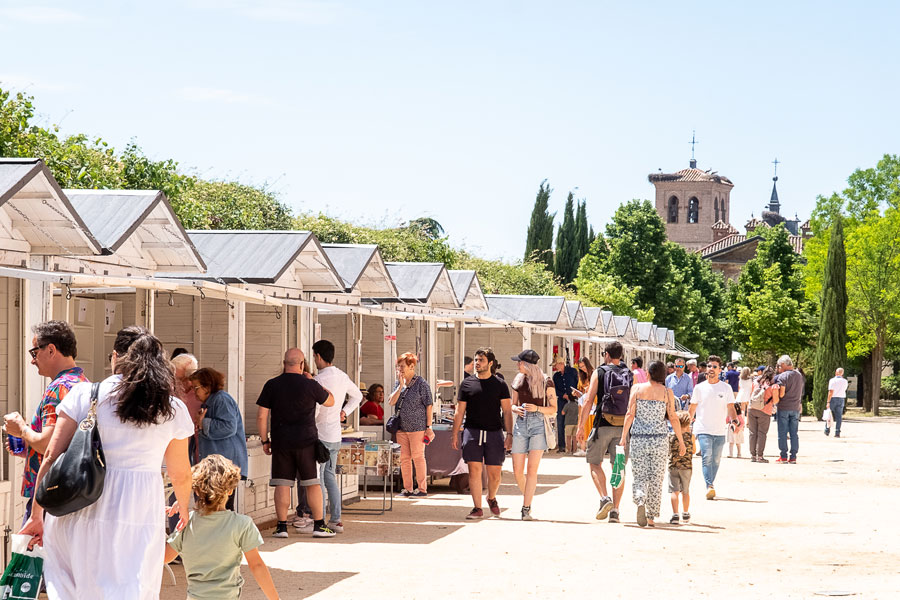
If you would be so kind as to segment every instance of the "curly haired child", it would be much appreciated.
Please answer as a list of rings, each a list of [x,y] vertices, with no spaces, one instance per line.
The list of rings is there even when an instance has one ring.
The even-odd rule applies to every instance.
[[[192,488],[197,504],[197,510],[192,513],[186,526],[169,537],[165,557],[167,563],[181,554],[188,584],[188,597],[193,600],[240,598],[243,579],[240,574],[241,555],[245,556],[251,572],[268,600],[277,600],[279,597],[270,574],[258,551],[263,539],[251,518],[226,509],[225,505],[240,481],[240,468],[219,454],[211,454],[194,466]]]

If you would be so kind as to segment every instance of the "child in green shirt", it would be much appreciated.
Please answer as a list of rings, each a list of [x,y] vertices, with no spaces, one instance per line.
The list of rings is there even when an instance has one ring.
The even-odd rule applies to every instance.
[[[188,584],[188,597],[192,600],[223,599],[240,599],[243,580],[240,574],[241,555],[245,556],[251,572],[268,600],[277,600],[279,597],[270,574],[258,551],[264,541],[251,518],[225,509],[226,503],[240,481],[240,469],[229,460],[218,454],[211,454],[192,468],[193,481],[192,488],[199,509],[192,513],[186,526],[169,537],[165,558],[168,563],[181,553]]]

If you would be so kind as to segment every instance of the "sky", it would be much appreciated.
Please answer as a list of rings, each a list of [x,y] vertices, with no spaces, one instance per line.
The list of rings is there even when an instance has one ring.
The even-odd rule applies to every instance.
[[[732,179],[731,220],[739,229],[769,201],[775,157],[782,214],[807,218],[818,196],[842,190],[854,169],[873,167],[884,153],[898,153],[900,85],[896,23],[900,22],[900,4],[888,2],[554,2],[480,1],[343,2],[268,0],[183,0],[179,2],[0,2],[0,87],[33,94],[42,125],[60,124],[63,133],[87,132],[121,149],[132,139],[153,159],[174,158],[186,172],[269,187],[296,212],[322,212],[365,225],[392,225],[426,215],[442,223],[452,244],[488,258],[521,259],[535,193],[545,178],[554,191],[550,204],[560,222],[567,193],[586,199],[589,221],[599,231],[623,201],[655,198],[647,174],[687,168],[695,130],[697,164]]]

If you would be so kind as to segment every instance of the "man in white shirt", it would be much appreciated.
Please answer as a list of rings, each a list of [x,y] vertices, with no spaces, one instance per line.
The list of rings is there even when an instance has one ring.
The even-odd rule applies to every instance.
[[[849,385],[848,380],[843,377],[844,372],[844,368],[837,368],[834,377],[829,380],[828,389],[828,406],[831,410],[835,425],[835,438],[839,438],[840,436],[843,413],[846,401],[846,392]],[[827,437],[830,434],[829,421],[826,421],[825,434]]]
[[[711,500],[715,498],[714,482],[719,466],[729,424],[735,425],[737,421],[734,405],[734,394],[731,386],[720,379],[722,371],[722,359],[715,355],[710,355],[707,360],[707,379],[693,388],[689,411],[694,420],[693,431],[701,449],[703,475],[707,486],[707,499]]]
[[[341,517],[341,494],[336,475],[336,463],[342,440],[341,421],[360,406],[362,397],[358,384],[352,381],[347,374],[332,365],[335,353],[335,347],[330,341],[320,340],[312,346],[314,361],[318,371],[315,379],[320,385],[331,393],[335,400],[332,406],[318,405],[316,413],[316,423],[319,440],[329,449],[331,459],[320,465],[320,477],[327,493],[327,503],[330,514],[329,528],[338,533],[344,532]]]

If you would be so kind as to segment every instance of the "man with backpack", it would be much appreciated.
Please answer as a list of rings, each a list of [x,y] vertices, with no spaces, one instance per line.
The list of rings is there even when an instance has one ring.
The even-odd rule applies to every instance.
[[[613,487],[611,496],[607,490],[607,482],[602,467],[604,457],[608,453],[610,457],[610,463],[615,469],[616,453],[616,446],[621,437],[633,379],[633,375],[629,368],[622,363],[623,349],[619,342],[612,342],[606,346],[604,356],[605,364],[594,371],[581,413],[577,433],[580,443],[584,438],[584,426],[590,414],[595,398],[599,399],[594,421],[594,426],[587,443],[586,459],[590,467],[592,479],[601,497],[601,503],[596,515],[597,521],[608,517],[610,523],[619,523],[619,506],[624,490],[624,463],[620,466],[622,471],[615,481],[618,485]],[[627,459],[627,446],[625,454]]]

